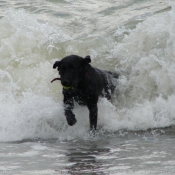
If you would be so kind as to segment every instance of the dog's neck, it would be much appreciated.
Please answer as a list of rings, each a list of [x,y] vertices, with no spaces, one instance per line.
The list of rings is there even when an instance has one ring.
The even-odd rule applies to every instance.
[[[82,75],[80,80],[77,85],[79,85],[77,87],[81,88],[85,87],[85,83],[87,79],[88,75],[88,67],[86,67],[83,74]]]

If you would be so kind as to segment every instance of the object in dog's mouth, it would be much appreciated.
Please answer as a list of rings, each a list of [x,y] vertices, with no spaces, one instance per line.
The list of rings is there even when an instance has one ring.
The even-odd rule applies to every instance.
[[[57,80],[62,80],[59,78],[55,78],[50,82],[52,83]]]
[[[62,91],[63,95],[64,110],[67,122],[72,127],[77,121],[73,112],[74,105],[74,101],[78,102],[78,104],[87,106],[89,110],[90,130],[96,130],[97,126],[98,109],[97,105],[99,97],[104,97],[110,100],[111,96],[114,91],[115,87],[113,80],[118,78],[119,76],[118,74],[108,71],[103,70],[93,67],[89,64],[91,60],[90,56],[86,56],[85,58],[75,55],[65,56],[61,61],[56,61],[53,66],[53,68],[58,70],[60,78],[56,78],[51,81],[51,83],[59,79],[63,87]]]
[[[61,80],[61,78],[55,78],[50,82],[52,83],[57,80]],[[72,87],[67,86],[63,86],[64,89],[68,90]]]

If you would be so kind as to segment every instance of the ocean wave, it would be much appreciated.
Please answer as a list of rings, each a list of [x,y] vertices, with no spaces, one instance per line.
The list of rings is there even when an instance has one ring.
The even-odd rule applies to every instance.
[[[88,50],[95,57],[93,61],[105,68],[111,68],[121,72],[117,89],[117,93],[113,105],[105,99],[100,99],[99,104],[99,111],[98,124],[101,131],[104,130],[113,133],[121,129],[132,130],[145,130],[150,128],[167,127],[175,124],[175,111],[174,107],[175,99],[175,61],[174,56],[175,36],[173,31],[175,24],[174,19],[175,7],[172,3],[172,8],[170,12],[165,12],[154,15],[136,25],[136,29],[117,28],[113,35],[100,36],[94,39],[90,36],[77,40],[72,38],[59,29],[52,26],[48,23],[42,23],[38,21],[34,15],[29,14],[23,10],[18,10],[10,9],[3,18],[0,19],[0,88],[0,118],[1,122],[0,127],[0,141],[11,141],[27,139],[41,138],[45,139],[49,138],[68,139],[82,138],[86,137],[89,129],[89,120],[87,108],[76,105],[75,112],[78,121],[76,125],[72,127],[67,126],[62,105],[62,100],[61,87],[59,83],[50,84],[50,80],[58,74],[51,68],[54,61],[75,50],[75,53],[85,54]],[[86,41],[90,42],[84,46],[86,51],[82,51],[81,43]],[[120,36],[120,40],[115,39]],[[109,64],[105,66],[106,61]]]

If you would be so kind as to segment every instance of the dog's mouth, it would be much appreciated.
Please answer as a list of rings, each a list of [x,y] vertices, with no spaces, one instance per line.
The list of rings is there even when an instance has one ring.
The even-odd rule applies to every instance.
[[[72,87],[70,83],[61,82],[63,89],[68,90],[70,90]]]
[[[66,86],[62,84],[63,88],[66,90],[68,90],[72,88],[71,86]],[[50,82],[52,83],[57,80],[60,80],[61,82],[61,78],[55,78]]]

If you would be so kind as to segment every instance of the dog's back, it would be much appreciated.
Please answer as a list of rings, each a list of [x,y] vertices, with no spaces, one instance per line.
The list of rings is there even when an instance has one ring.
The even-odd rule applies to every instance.
[[[116,81],[119,77],[119,74],[109,71],[103,70],[96,68],[94,68],[99,75],[100,73],[101,78],[102,76],[103,82],[103,89],[101,93],[100,92],[100,96],[107,98],[109,100],[111,99],[112,93],[113,93],[116,86]]]

